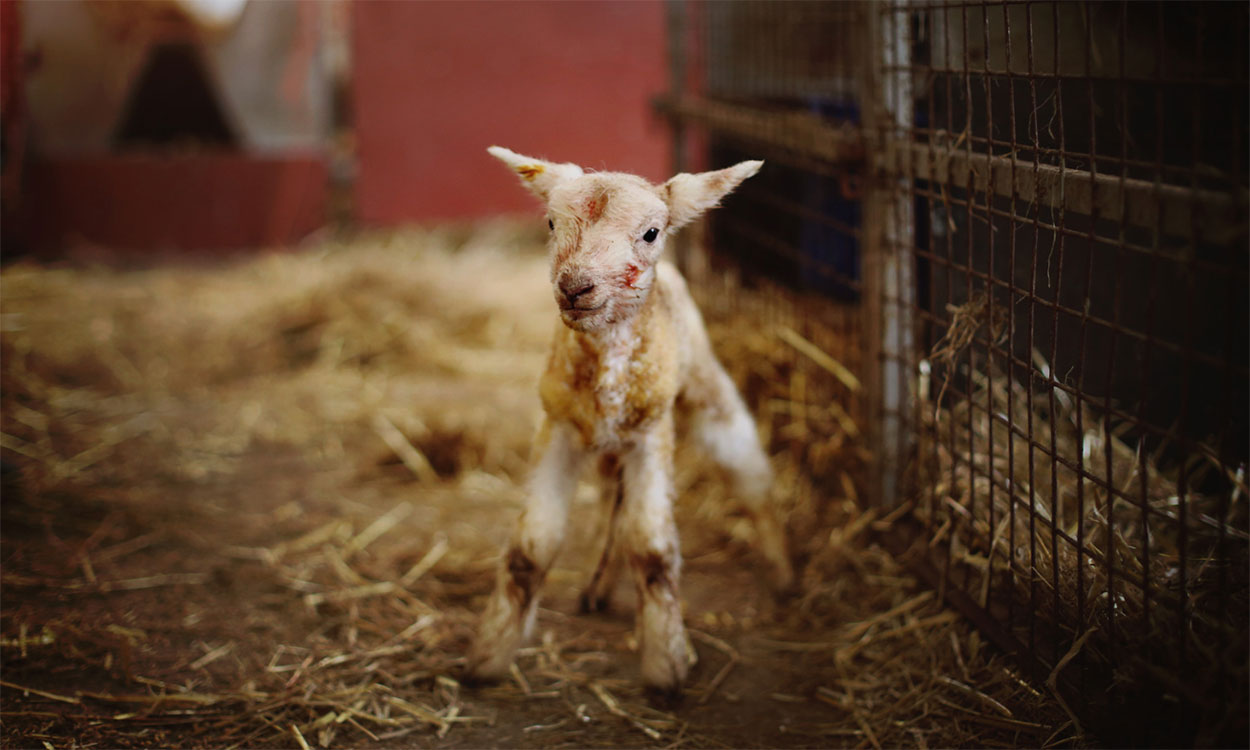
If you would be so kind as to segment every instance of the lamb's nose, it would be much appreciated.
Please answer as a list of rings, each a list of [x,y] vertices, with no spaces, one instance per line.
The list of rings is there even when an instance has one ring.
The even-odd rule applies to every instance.
[[[590,292],[595,288],[594,284],[589,282],[583,277],[566,277],[561,278],[559,282],[559,289],[570,305],[575,304],[578,298]]]

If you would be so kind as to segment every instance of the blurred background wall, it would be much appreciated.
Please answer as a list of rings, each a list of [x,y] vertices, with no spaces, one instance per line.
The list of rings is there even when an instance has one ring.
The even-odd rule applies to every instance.
[[[126,0],[18,3],[24,106],[21,114],[20,243],[51,256],[76,247],[147,251],[214,250],[290,242],[322,225],[325,215],[327,177],[325,147],[329,128],[329,83],[321,53],[326,5],[311,3],[195,0],[132,2]]]
[[[656,180],[667,170],[667,138],[661,122],[650,113],[650,99],[667,86],[663,7],[659,2],[596,2],[446,3],[365,2],[352,5],[353,94],[359,170],[355,193],[358,217],[365,222],[388,224],[406,220],[478,217],[504,211],[532,210],[535,204],[484,151],[494,143],[526,153],[600,169],[632,171]]]
[[[667,137],[648,104],[666,85],[663,6],[658,2],[510,3],[313,0],[0,0],[4,71],[3,123],[5,255],[31,251],[52,257],[86,247],[139,253],[202,252],[292,244],[333,220],[383,226],[536,210],[535,205],[484,152],[493,143],[595,168],[629,170],[660,180],[668,164]]]

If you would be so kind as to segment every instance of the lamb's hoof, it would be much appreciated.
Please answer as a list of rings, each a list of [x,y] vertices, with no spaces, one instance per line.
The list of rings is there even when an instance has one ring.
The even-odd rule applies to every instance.
[[[610,608],[610,599],[607,595],[593,596],[588,592],[583,592],[579,598],[578,609],[581,614],[590,614],[607,612]]]
[[[466,667],[456,678],[465,688],[475,689],[499,684],[504,678],[499,675],[479,672]]]
[[[466,667],[459,674],[455,675],[455,679],[463,686],[470,689],[482,687],[496,683],[498,679],[484,677],[478,673]]]
[[[801,593],[798,577],[792,567],[788,564],[784,566],[774,565],[771,573],[767,578],[768,587],[776,601],[781,602],[793,599]]]
[[[506,676],[511,662],[501,667],[497,661],[475,655],[471,655],[457,679],[467,687],[478,687],[498,683]]]
[[[780,583],[775,581],[770,584],[769,588],[775,602],[779,604],[783,604],[794,601],[801,595],[802,591],[797,580],[791,578],[788,582]]]
[[[680,684],[669,686],[646,685],[644,689],[645,696],[649,704],[654,708],[664,711],[671,711],[677,708],[684,701],[684,692]]]

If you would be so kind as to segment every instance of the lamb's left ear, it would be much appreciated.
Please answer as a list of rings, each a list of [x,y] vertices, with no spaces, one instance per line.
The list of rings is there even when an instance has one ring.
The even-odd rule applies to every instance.
[[[551,190],[561,182],[581,176],[584,172],[579,166],[569,163],[556,163],[521,155],[503,147],[492,146],[487,149],[490,154],[507,164],[522,180],[523,185],[545,202],[548,200]]]
[[[744,161],[726,169],[696,174],[679,174],[671,178],[663,187],[663,194],[669,209],[669,223],[671,229],[676,229],[690,222],[715,205],[744,180],[758,172],[762,165],[763,161]]]

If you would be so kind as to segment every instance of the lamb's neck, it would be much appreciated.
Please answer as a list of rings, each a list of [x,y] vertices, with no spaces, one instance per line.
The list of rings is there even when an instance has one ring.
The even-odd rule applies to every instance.
[[[656,295],[650,294],[641,305],[625,318],[593,331],[580,332],[576,335],[582,339],[584,350],[595,352],[600,363],[617,362],[631,359],[640,348],[649,332],[649,328],[655,313]]]
[[[638,347],[640,339],[639,334],[639,320],[637,315],[626,320],[617,322],[600,330],[580,334],[589,345],[589,349],[595,352],[599,361],[611,360],[630,357]]]

